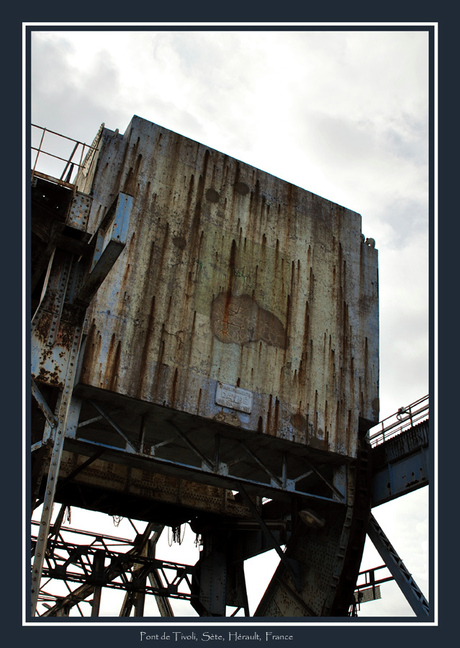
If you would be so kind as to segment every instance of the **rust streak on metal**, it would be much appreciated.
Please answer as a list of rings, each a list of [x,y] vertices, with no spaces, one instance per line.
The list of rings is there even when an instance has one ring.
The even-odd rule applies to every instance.
[[[107,279],[88,315],[89,323],[94,319],[98,335],[89,329],[82,374],[84,382],[100,386],[108,375],[107,355],[113,333],[122,344],[111,349],[119,367],[116,387],[122,394],[161,405],[174,399],[176,409],[212,420],[217,412],[212,394],[217,380],[246,389],[253,394],[254,410],[241,423],[250,433],[259,430],[262,417],[265,433],[290,436],[308,444],[315,439],[327,450],[354,455],[357,437],[353,426],[345,432],[349,410],[371,420],[375,415],[378,383],[377,294],[376,250],[361,242],[359,215],[252,167],[135,116],[125,136],[102,135],[99,169],[105,169],[101,178],[94,174],[93,205],[88,227],[95,222],[100,205],[109,203],[120,189],[128,188],[136,195],[129,241],[112,278]],[[371,340],[365,353],[365,338]],[[111,175],[109,163],[116,161]],[[279,420],[274,426],[276,406]],[[266,411],[272,394],[271,410]]]

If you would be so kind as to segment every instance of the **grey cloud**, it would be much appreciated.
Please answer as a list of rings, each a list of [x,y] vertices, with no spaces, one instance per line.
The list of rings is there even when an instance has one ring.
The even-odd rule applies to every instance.
[[[95,58],[88,73],[83,74],[81,70],[70,63],[70,55],[75,53],[75,48],[62,38],[55,41],[41,43],[34,56],[32,118],[33,122],[79,140],[88,142],[95,136],[100,124],[104,122],[107,126],[116,128],[120,122],[127,120],[120,108],[120,89],[121,83],[117,67],[109,52],[100,52]]]
[[[407,196],[391,196],[386,195],[384,200],[374,207],[372,214],[376,228],[380,224],[385,227],[391,226],[391,237],[387,233],[385,237],[385,245],[392,249],[403,250],[413,238],[421,235],[426,237],[428,233],[427,212],[427,207],[426,200],[417,197]]]

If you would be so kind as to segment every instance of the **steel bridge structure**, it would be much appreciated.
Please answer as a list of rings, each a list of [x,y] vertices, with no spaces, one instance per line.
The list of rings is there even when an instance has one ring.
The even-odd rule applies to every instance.
[[[32,166],[30,278],[31,312],[30,479],[30,507],[35,516],[31,532],[31,577],[30,614],[33,619],[63,616],[99,617],[102,592],[106,589],[123,590],[124,598],[119,617],[144,616],[146,597],[154,597],[160,616],[174,617],[171,600],[184,599],[200,617],[223,617],[240,613],[250,616],[243,562],[274,548],[280,562],[253,617],[341,617],[357,615],[360,603],[376,597],[381,583],[394,578],[419,619],[429,619],[429,604],[372,514],[372,508],[430,483],[428,395],[378,424],[361,417],[356,438],[356,453],[352,458],[293,442],[279,434],[252,434],[235,424],[235,413],[250,413],[253,406],[248,390],[218,382],[215,400],[222,410],[204,425],[202,417],[119,393],[120,351],[113,338],[105,352],[109,366],[100,368],[103,388],[79,379],[91,354],[88,309],[124,249],[131,244],[128,235],[134,199],[132,189],[118,192],[93,232],[89,226],[93,195],[81,189],[74,176],[87,178],[100,149],[103,126],[91,146],[69,139],[71,152],[52,155],[65,166],[61,174],[39,172],[39,155],[46,155],[45,136],[56,134],[41,128]],[[201,542],[200,558],[194,566],[157,559],[155,549],[164,528],[176,530],[188,523]],[[135,538],[120,538],[95,530],[67,528],[63,522],[70,506],[131,519]],[[359,574],[365,537],[373,542],[390,574],[380,578],[375,570]],[[170,380],[165,363],[158,366],[157,384]],[[260,315],[276,329],[279,320],[258,306]],[[179,386],[176,372],[171,379],[172,401]],[[187,340],[180,330],[174,343],[181,349]],[[307,426],[300,415],[290,417],[297,426]],[[65,584],[66,593],[56,593],[55,583]],[[180,251],[185,244],[178,236],[173,242]],[[217,200],[208,189],[209,202]],[[271,421],[277,416],[277,399]],[[163,336],[173,337],[163,326]],[[140,532],[135,521],[144,523]]]

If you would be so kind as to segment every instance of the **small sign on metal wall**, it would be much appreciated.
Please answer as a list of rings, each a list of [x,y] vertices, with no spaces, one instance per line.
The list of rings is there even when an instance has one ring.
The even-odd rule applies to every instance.
[[[216,404],[249,414],[252,410],[252,399],[253,397],[252,392],[230,385],[218,382],[216,392]]]

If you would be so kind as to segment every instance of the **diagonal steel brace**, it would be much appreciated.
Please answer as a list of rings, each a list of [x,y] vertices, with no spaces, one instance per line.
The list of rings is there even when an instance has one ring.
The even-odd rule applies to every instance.
[[[280,558],[281,561],[286,567],[290,573],[297,591],[301,591],[300,564],[297,560],[286,557],[276,540],[273,536],[265,522],[259,513],[256,507],[244,488],[239,485],[239,491],[251,511],[258,522],[266,538],[270,542]]]

